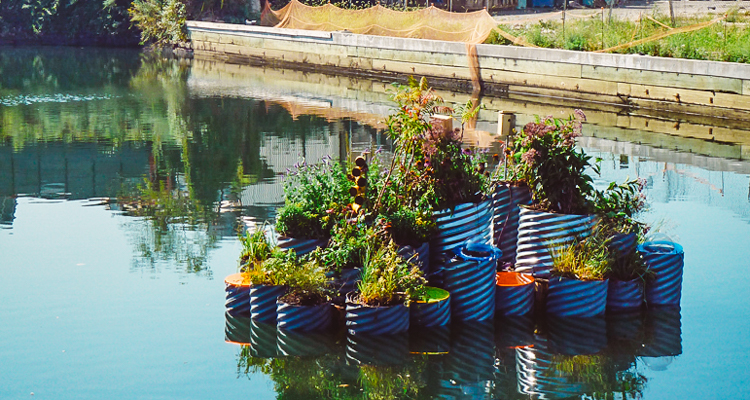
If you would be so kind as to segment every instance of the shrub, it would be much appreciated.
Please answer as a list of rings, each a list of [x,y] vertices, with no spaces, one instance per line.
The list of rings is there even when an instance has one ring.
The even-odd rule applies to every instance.
[[[185,26],[186,18],[186,12],[185,3],[180,0],[134,0],[131,7],[128,11],[130,15],[132,23],[141,31],[141,44],[152,43],[159,45],[176,45],[181,44],[187,41],[187,31]]]
[[[361,303],[372,306],[383,306],[394,305],[407,300],[416,292],[423,288],[425,281],[420,270],[398,255],[398,248],[392,241],[384,245],[375,244],[368,246],[361,280],[358,284],[359,293],[357,298]]]

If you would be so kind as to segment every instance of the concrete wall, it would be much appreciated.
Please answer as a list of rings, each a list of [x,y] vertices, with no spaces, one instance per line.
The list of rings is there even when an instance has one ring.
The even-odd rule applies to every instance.
[[[710,115],[716,117],[750,120],[750,65],[731,63],[673,59],[634,55],[606,54],[493,45],[478,45],[477,50],[483,89],[489,94],[521,93],[530,95],[551,96],[601,103],[608,103],[677,112]],[[189,21],[188,27],[197,59],[216,59],[234,63],[266,65],[380,79],[401,80],[410,75],[429,77],[433,85],[443,88],[470,92],[472,88],[466,45],[462,43],[351,34],[343,32],[325,32],[281,29],[265,27]]]

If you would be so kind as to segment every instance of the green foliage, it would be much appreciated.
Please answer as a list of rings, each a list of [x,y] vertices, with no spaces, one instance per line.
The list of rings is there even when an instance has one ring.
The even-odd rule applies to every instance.
[[[638,214],[646,210],[647,206],[643,190],[645,186],[645,181],[641,180],[628,180],[620,185],[613,181],[606,190],[596,190],[593,196],[594,211],[600,218],[602,227],[612,233],[632,233],[641,234],[646,228],[645,224],[636,221],[635,218]]]
[[[265,229],[261,228],[252,233],[248,230],[244,236],[240,235],[239,239],[243,247],[239,260],[241,269],[244,270],[252,269],[257,265],[270,258],[273,250],[266,237]]]
[[[287,292],[281,299],[287,303],[299,305],[312,305],[319,304],[328,300],[330,279],[326,274],[326,269],[318,254],[314,252],[299,259],[294,258],[289,262],[280,263],[281,271],[285,276],[283,284],[287,287]]]
[[[429,241],[430,237],[436,232],[437,226],[432,216],[432,212],[418,209],[414,209],[406,207],[402,207],[391,214],[381,216],[382,220],[386,226],[394,241],[400,245],[408,245],[417,246],[425,242]]]
[[[577,239],[572,242],[556,247],[550,249],[553,263],[552,275],[585,281],[600,280],[607,278],[611,270],[614,258],[605,241],[596,235],[583,239]]]
[[[376,242],[371,242],[366,251],[364,266],[358,288],[359,292],[358,299],[361,303],[372,306],[383,306],[394,305],[407,300],[416,292],[421,290],[425,282],[420,270],[399,255],[397,246],[392,242],[382,245]]]
[[[594,192],[592,179],[586,172],[587,168],[592,167],[598,172],[596,166],[590,163],[591,158],[583,152],[575,150],[575,138],[580,136],[581,125],[585,118],[582,111],[576,109],[576,114],[565,120],[548,117],[527,124],[522,131],[514,136],[510,148],[513,165],[517,172],[517,176],[528,183],[536,203],[546,211],[570,214],[587,214],[592,210],[589,198]]]
[[[177,45],[187,42],[187,32],[185,24],[187,17],[185,3],[181,0],[134,0],[131,7],[128,11],[130,15],[132,23],[141,31],[141,44],[152,43],[162,46],[167,45]]]
[[[654,277],[653,271],[649,270],[642,257],[636,250],[628,253],[619,255],[613,261],[611,265],[610,277],[621,281],[627,281],[635,279],[640,279],[645,281]]]
[[[322,262],[326,265],[329,270],[339,272],[344,269],[353,268],[361,268],[365,265],[368,249],[375,242],[381,242],[383,239],[383,232],[379,232],[374,228],[365,224],[363,220],[341,221],[334,229],[334,233],[327,247],[321,251],[321,256]]]

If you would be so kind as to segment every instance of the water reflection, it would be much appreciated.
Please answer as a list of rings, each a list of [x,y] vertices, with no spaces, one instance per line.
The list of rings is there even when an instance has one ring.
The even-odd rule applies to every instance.
[[[313,398],[329,398],[335,393],[362,399],[387,398],[519,399],[524,398],[550,399],[580,397],[600,399],[613,398],[641,398],[647,384],[644,368],[654,371],[667,369],[681,353],[681,317],[679,309],[667,308],[632,314],[616,315],[596,319],[544,318],[513,320],[499,320],[494,324],[452,324],[448,343],[437,346],[442,352],[421,351],[436,343],[432,333],[412,330],[408,335],[377,337],[360,336],[341,338],[332,333],[291,333],[277,331],[273,326],[247,321],[227,314],[226,341],[241,344],[238,355],[238,370],[250,375],[258,371],[268,375],[274,380],[279,398],[297,398],[303,395]]]

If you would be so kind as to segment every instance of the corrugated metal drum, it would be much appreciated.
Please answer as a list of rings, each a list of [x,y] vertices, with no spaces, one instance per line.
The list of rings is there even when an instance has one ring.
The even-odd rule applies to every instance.
[[[278,298],[286,292],[286,288],[282,286],[255,285],[250,288],[250,297],[251,317],[252,319],[266,323],[276,324],[276,305]]]
[[[643,304],[644,296],[644,282],[640,279],[635,279],[627,281],[622,281],[615,279],[610,279],[607,296],[607,308],[608,312],[620,312],[640,309]]]
[[[278,247],[284,250],[293,249],[298,256],[300,256],[311,252],[318,248],[326,247],[329,239],[319,239],[297,238],[279,236],[277,239],[277,243]]]
[[[311,331],[318,331],[330,329],[333,319],[333,306],[329,303],[325,303],[317,305],[307,306],[291,305],[277,300],[277,317],[276,319],[278,328],[282,330]]]
[[[535,280],[531,275],[514,272],[507,272],[503,271],[496,274],[496,314],[506,316],[519,316],[529,314],[533,309]]]
[[[564,317],[596,317],[604,315],[606,307],[608,280],[592,281],[583,281],[561,277],[553,277],[549,279],[549,286],[546,301],[545,311],[549,314]]]
[[[373,335],[379,335],[398,334],[408,331],[409,327],[409,308],[402,304],[378,307],[367,306],[353,301],[353,293],[347,294],[346,311],[346,326],[350,335],[364,334]]]
[[[250,316],[250,290],[251,284],[245,281],[241,273],[236,273],[225,277],[225,294],[226,298],[225,303],[226,310],[229,314],[244,316]]]
[[[521,204],[528,205],[532,203],[531,194],[527,186],[513,186],[506,184],[502,184],[497,187],[492,197],[493,205],[492,228],[493,241],[494,245],[501,249],[503,254],[500,261],[511,263],[515,261],[520,212],[518,205]]]
[[[490,227],[492,211],[492,200],[486,200],[478,204],[472,203],[466,203],[458,205],[452,209],[448,209],[437,211],[433,214],[436,219],[437,231],[430,242],[431,262],[440,254],[449,251],[468,240],[482,240],[486,243],[489,243],[491,234]]]
[[[679,244],[667,241],[652,241],[638,246],[638,250],[649,269],[655,272],[655,278],[646,283],[646,301],[649,306],[680,306],[684,264],[684,253],[683,248]]]

